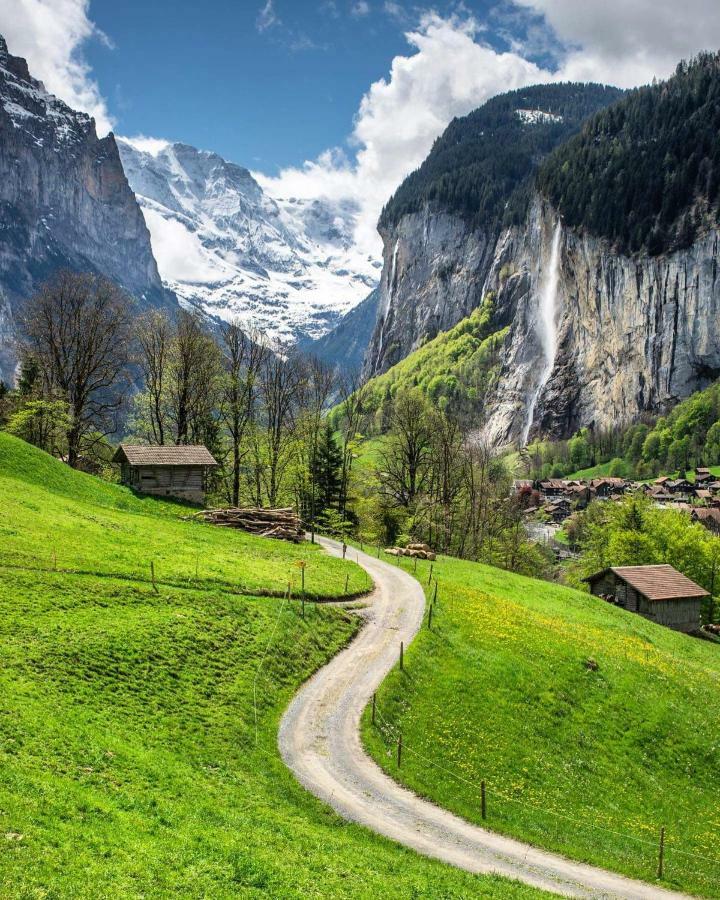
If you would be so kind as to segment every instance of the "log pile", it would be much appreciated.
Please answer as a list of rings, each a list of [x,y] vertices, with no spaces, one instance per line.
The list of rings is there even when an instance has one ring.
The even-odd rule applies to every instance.
[[[405,548],[393,547],[384,549],[385,554],[396,556],[405,556],[415,558],[430,560],[435,560],[436,555],[427,544],[419,543],[411,543]]]
[[[299,518],[292,508],[275,509],[253,508],[227,508],[204,510],[196,514],[195,518],[199,518],[211,524],[222,527],[237,528],[256,535],[290,541],[296,543],[302,542],[306,536]]]

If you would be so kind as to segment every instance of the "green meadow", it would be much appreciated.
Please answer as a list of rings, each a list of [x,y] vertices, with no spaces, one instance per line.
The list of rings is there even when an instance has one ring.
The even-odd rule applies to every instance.
[[[128,491],[76,472],[14,438],[0,434],[0,889],[2,898],[140,898],[320,897],[535,898],[543,894],[498,878],[478,878],[423,858],[345,822],[305,792],[284,767],[276,747],[278,720],[297,687],[356,634],[358,619],[344,609],[308,603],[304,619],[298,601],[300,559],[306,562],[307,595],[327,600],[348,593],[367,590],[367,577],[355,564],[329,558],[310,545],[294,546],[185,520],[191,509],[170,502],[138,498]]]
[[[720,826],[715,779],[720,767],[720,721],[716,713],[720,679],[720,646],[668,630],[581,592],[469,562],[440,557],[432,569],[439,586],[430,631],[426,625],[406,653],[404,672],[396,668],[378,691],[376,728],[366,712],[363,728],[367,749],[388,772],[426,797],[472,821],[482,823],[481,784],[486,781],[487,827],[576,858],[648,881],[656,879],[660,828],[666,827],[664,885],[715,898],[720,884]],[[427,585],[429,562],[416,566],[430,602],[435,588]],[[399,733],[404,741],[401,768],[397,767],[395,750]]]

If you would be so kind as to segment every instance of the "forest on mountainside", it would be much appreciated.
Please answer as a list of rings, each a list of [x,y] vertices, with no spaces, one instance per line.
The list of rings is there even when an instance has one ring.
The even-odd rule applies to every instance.
[[[583,127],[580,133],[558,148],[539,168],[537,179],[541,191],[560,212],[567,226],[583,229],[611,241],[622,252],[646,251],[653,255],[691,245],[700,226],[717,223],[720,213],[720,54],[703,53],[688,62],[680,62],[672,79],[634,90],[620,102],[595,114]]]
[[[688,470],[695,466],[710,466],[720,464],[720,381],[704,390],[697,392],[677,405],[666,415],[607,431],[583,429],[567,441],[540,441],[529,448],[529,461],[532,474],[543,477],[559,477],[609,462],[607,474],[620,477],[650,478],[662,473]]]
[[[595,84],[564,83],[528,87],[497,96],[465,117],[454,119],[435,143],[430,153],[419,169],[409,175],[383,209],[379,224],[380,230],[389,228],[405,215],[416,212],[428,202],[444,210],[461,215],[475,226],[482,225],[489,229],[521,220],[526,210],[532,175],[539,161],[576,131],[587,117],[621,97],[623,92],[616,88]],[[518,114],[518,110],[542,111],[545,115],[529,123]]]

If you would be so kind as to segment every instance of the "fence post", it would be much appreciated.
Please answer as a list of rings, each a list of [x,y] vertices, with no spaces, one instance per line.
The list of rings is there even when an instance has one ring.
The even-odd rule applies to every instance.
[[[154,561],[151,560],[150,563],[151,578],[153,589],[155,593],[159,593],[159,591],[156,583],[155,572]]]
[[[663,879],[664,859],[665,828],[663,825],[660,830],[659,852],[658,867],[658,878]]]
[[[345,584],[344,593],[346,597],[348,593],[349,578],[349,574],[346,573],[345,580]]]
[[[343,561],[346,557],[347,545],[343,539],[342,550],[342,555]]]
[[[433,567],[433,563],[431,562],[428,579],[428,586],[430,585],[432,581]]]
[[[417,557],[414,557],[414,564],[413,573],[415,574],[417,571]]]
[[[400,647],[400,671],[404,671],[404,646],[402,641],[401,640]]]
[[[398,738],[397,749],[397,763],[398,769],[401,765],[402,749],[402,734],[400,733]]]
[[[431,630],[432,621],[433,607],[432,603],[429,607],[428,616],[428,629]]]
[[[486,797],[486,785],[484,779],[481,782],[481,815],[483,820],[485,820],[487,816]]]
[[[435,583],[433,597],[432,603],[434,605],[437,599],[438,583],[436,578]]]
[[[371,724],[375,726],[376,716],[376,693],[373,693],[372,700],[372,709]]]

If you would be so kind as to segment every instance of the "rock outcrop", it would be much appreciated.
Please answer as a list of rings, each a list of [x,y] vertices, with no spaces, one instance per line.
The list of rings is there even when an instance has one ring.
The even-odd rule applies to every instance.
[[[529,435],[568,436],[584,425],[605,428],[634,421],[644,413],[662,413],[678,401],[720,377],[720,285],[718,274],[720,234],[714,228],[702,232],[690,248],[659,256],[618,254],[605,240],[563,228],[559,258],[559,275],[555,308],[557,350],[551,374],[540,392]],[[513,322],[506,343],[498,385],[489,400],[488,431],[496,443],[517,443],[527,422],[528,400],[536,386],[542,355],[538,318],[539,297],[557,213],[539,197],[533,203],[525,227],[506,232],[485,284],[485,290],[496,290],[499,314]]]
[[[391,234],[385,235],[385,256],[378,323],[365,363],[366,374],[387,369],[430,337],[462,320],[489,293],[494,294],[494,329],[508,327],[498,381],[478,411],[478,422],[496,445],[520,444],[525,435],[569,436],[585,425],[603,428],[634,421],[644,413],[658,414],[720,376],[720,281],[718,274],[720,235],[716,230],[704,230],[690,248],[661,256],[622,255],[603,239],[562,227],[558,257],[557,289],[553,298],[555,326],[553,364],[546,382],[540,384],[546,357],[540,307],[558,214],[540,195],[534,195],[524,224],[504,229],[492,241],[480,230],[472,231],[460,217],[427,211],[403,217]]]
[[[174,304],[176,299],[163,288],[150,245],[150,236],[136,199],[127,182],[113,135],[98,139],[93,118],[71,109],[44,89],[43,84],[31,77],[25,60],[11,55],[4,40],[0,36],[0,378],[11,380],[17,359],[13,345],[14,323],[25,299],[59,268],[98,272],[115,281],[137,299],[139,306]]]

